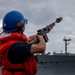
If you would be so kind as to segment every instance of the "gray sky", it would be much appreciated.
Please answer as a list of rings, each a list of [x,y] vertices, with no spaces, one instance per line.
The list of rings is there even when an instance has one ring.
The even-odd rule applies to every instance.
[[[75,53],[75,0],[0,0],[0,28],[2,25],[2,20],[5,14],[10,11],[13,10],[17,10],[23,13],[23,14],[28,20],[29,21],[27,27],[26,25],[26,29],[25,34],[28,36],[32,35],[37,33],[37,30],[44,27],[49,24],[54,22],[57,19],[55,18],[62,17],[63,17],[63,21],[60,23],[55,25],[55,27],[50,31],[52,32],[48,33],[49,42],[47,44],[46,52],[49,52],[49,50],[52,54],[53,50],[55,52],[60,52],[60,50],[63,50],[64,53],[65,47],[65,42],[63,40],[64,37],[66,36],[67,39],[71,38],[72,40],[68,43],[70,43],[68,46],[68,52]]]

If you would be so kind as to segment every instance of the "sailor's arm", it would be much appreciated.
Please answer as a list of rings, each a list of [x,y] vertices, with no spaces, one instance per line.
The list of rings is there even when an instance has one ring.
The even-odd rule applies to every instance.
[[[44,52],[46,48],[46,44],[43,38],[43,36],[39,36],[38,34],[39,43],[37,44],[32,44],[30,52],[32,54],[36,53],[40,53]]]
[[[25,60],[26,62],[26,57],[31,55],[35,53],[41,53],[45,51],[46,45],[44,41],[42,36],[38,36],[39,42],[38,44],[28,44],[24,42],[18,42],[13,44],[8,51],[8,59],[11,63],[15,64],[24,62]],[[18,60],[18,58],[19,58],[19,59]]]

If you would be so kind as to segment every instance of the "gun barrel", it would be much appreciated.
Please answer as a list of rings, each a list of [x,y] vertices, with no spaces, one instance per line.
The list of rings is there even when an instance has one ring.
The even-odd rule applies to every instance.
[[[56,19],[56,23],[57,23],[61,22],[63,18],[61,17],[60,17]]]

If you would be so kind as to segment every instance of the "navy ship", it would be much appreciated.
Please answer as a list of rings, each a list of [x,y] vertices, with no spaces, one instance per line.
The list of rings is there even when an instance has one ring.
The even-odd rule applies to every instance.
[[[38,55],[36,55],[38,63],[38,70],[37,75],[75,75],[75,54],[73,54],[67,53],[67,45],[70,44],[66,42],[71,40],[72,39],[68,39],[64,38],[63,41],[65,41],[65,53],[58,53],[54,52],[53,55],[50,55],[50,53],[46,54]]]
[[[38,63],[38,71],[36,75],[75,75],[75,54],[73,54],[67,53],[67,45],[69,44],[66,42],[71,40],[72,39],[68,39],[64,38],[63,41],[65,41],[65,53],[56,53],[54,52],[52,56],[50,53],[46,54],[45,53],[41,54],[36,54],[35,56]],[[0,69],[0,75],[2,75],[1,72],[1,66]]]

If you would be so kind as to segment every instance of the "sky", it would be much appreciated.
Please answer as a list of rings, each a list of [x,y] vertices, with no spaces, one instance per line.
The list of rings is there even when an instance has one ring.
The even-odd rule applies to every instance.
[[[5,14],[10,11],[15,10],[17,10],[21,12],[24,16],[24,17],[28,19],[28,25],[26,25],[26,31],[24,32],[27,36],[28,37],[32,35],[37,34],[37,30],[41,29],[42,28],[47,26],[47,25],[52,23],[56,21],[55,20],[59,17],[62,17],[63,19],[60,23],[56,23],[54,27],[50,32],[50,33],[47,34],[49,39],[49,40],[46,44],[46,53],[49,52],[53,53],[54,52],[63,52],[61,53],[65,52],[65,42],[63,40],[66,36],[66,39],[69,39],[70,37],[71,41],[68,41],[69,45],[67,45],[67,49],[69,53],[75,53],[75,0],[0,0],[0,27],[2,27],[2,20]],[[1,28],[0,30],[1,32]]]

